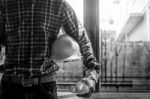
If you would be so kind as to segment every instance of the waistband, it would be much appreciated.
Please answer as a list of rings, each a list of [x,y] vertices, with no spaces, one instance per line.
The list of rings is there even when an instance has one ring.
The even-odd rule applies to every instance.
[[[28,78],[14,76],[8,75],[3,75],[2,77],[2,81],[14,84],[22,85],[24,87],[30,87],[36,85],[38,85],[51,82],[56,81],[57,77],[57,75],[55,74],[44,74],[46,75],[42,75],[38,77]]]

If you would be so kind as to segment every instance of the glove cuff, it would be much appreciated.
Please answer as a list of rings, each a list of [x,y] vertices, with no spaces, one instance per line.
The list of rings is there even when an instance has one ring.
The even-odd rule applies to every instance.
[[[88,86],[89,90],[89,92],[84,94],[77,94],[78,97],[82,97],[87,98],[91,96],[92,94],[93,92],[94,94],[94,88],[89,84],[88,80],[86,80],[82,79],[81,82]]]

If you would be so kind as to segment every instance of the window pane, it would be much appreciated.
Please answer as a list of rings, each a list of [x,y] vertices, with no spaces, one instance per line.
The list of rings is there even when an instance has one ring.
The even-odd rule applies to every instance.
[[[83,24],[83,0],[66,0],[72,7],[74,9],[77,16],[81,23]]]
[[[116,21],[118,21],[118,18],[120,22],[120,18],[117,17],[120,16],[118,13],[120,10],[119,8],[120,4],[120,0],[100,0],[99,5],[100,10],[99,8],[100,13],[99,11],[100,30],[102,34],[109,35],[108,37],[107,35],[107,40],[112,40],[116,39]],[[123,0],[126,1],[128,0]],[[119,27],[118,25],[117,27]]]

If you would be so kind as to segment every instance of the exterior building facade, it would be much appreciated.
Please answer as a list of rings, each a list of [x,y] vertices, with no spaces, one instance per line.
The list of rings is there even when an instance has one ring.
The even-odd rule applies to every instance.
[[[150,41],[150,0],[121,0],[120,5],[120,12],[119,12],[117,17],[118,17],[116,21],[117,24],[114,26],[116,26],[117,36],[117,40],[122,41],[126,40],[129,41],[133,42],[140,41]]]

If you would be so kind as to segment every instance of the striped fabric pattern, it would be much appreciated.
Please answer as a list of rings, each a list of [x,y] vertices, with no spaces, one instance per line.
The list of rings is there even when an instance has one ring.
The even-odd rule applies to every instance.
[[[78,41],[81,48],[82,53],[84,57],[85,66],[91,68],[97,68],[98,66],[92,50],[91,44],[86,33],[86,32],[82,26],[78,21],[76,16],[75,13],[71,7],[66,1],[62,0],[0,0],[0,43],[6,46],[6,57],[4,71],[12,74],[20,76],[21,75],[28,74],[28,76],[34,76],[38,75],[42,73],[46,73],[54,71],[60,68],[53,62],[50,59],[51,46],[55,39],[56,39],[59,32],[62,27],[70,36],[71,36],[76,40]]]

